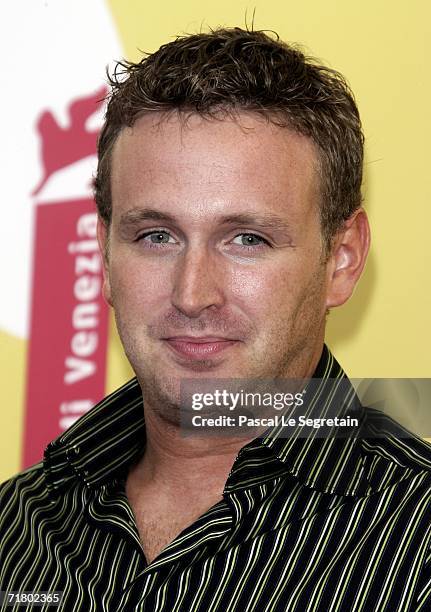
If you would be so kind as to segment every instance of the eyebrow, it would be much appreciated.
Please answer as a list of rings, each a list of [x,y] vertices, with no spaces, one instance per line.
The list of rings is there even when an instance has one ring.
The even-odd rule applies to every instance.
[[[286,220],[276,215],[269,213],[260,214],[250,213],[239,213],[237,214],[227,215],[220,218],[221,224],[232,225],[234,224],[247,226],[247,225],[260,227],[264,229],[278,229],[289,231],[290,227]]]
[[[289,223],[283,218],[271,213],[257,214],[249,212],[235,214],[223,215],[216,220],[222,225],[233,225],[256,226],[265,229],[273,229],[289,231],[290,229]],[[177,223],[176,217],[152,208],[134,208],[122,214],[119,222],[120,228],[125,228],[136,225],[140,222],[147,220],[151,220],[163,222]]]
[[[119,223],[120,227],[132,226],[142,221],[147,220],[165,221],[170,222],[175,222],[175,217],[165,213],[163,213],[155,209],[147,208],[136,208],[129,210],[121,215]]]

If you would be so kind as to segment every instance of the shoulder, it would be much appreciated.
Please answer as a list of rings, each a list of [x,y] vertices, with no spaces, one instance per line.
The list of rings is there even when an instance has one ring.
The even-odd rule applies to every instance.
[[[9,521],[12,516],[16,516],[18,510],[22,511],[28,499],[37,499],[41,501],[49,495],[45,480],[42,461],[41,462],[21,472],[0,484],[0,525],[4,525],[4,523]]]
[[[0,484],[0,499],[8,496],[17,489],[27,488],[26,489],[34,487],[37,484],[41,485],[44,480],[43,462],[42,461],[16,474]]]
[[[365,434],[362,440],[364,450],[367,454],[374,455],[375,459],[383,460],[396,466],[403,467],[414,472],[419,472],[423,471],[431,473],[431,446],[429,442],[408,430],[387,415],[378,410],[366,407],[366,425]]]

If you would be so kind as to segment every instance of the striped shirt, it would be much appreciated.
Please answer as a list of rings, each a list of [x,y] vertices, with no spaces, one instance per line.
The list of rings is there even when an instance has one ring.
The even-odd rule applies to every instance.
[[[282,438],[276,430],[242,447],[226,482],[222,499],[182,532],[149,565],[145,559],[135,520],[125,492],[125,481],[129,468],[144,452],[145,434],[142,396],[136,378],[105,399],[48,446],[44,461],[4,483],[0,490],[0,589],[4,591],[63,591],[61,610],[205,612],[370,610],[407,611],[431,610],[431,447],[418,437],[402,438],[392,431],[386,436],[339,438],[296,437]],[[316,374],[325,380],[344,381],[342,398],[336,388],[316,399],[326,403],[343,402],[350,405],[356,397],[341,368],[325,346]],[[366,409],[364,423],[370,417]]]

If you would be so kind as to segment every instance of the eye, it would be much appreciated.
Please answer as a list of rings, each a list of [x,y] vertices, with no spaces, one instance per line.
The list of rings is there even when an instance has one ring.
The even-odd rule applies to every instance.
[[[232,242],[237,245],[252,247],[263,245],[269,245],[268,241],[262,237],[258,235],[251,233],[243,233],[236,236]]]
[[[171,235],[167,231],[163,230],[153,230],[153,231],[145,233],[139,236],[138,241],[144,241],[151,244],[157,245],[167,243],[175,243],[175,241]]]

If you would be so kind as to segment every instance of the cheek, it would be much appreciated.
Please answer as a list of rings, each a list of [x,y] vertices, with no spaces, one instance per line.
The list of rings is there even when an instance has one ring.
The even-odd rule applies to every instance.
[[[121,307],[125,309],[136,307],[140,308],[141,315],[150,314],[153,312],[157,304],[169,298],[170,292],[170,272],[160,265],[147,265],[143,266],[141,260],[135,263],[127,262],[122,263],[119,258],[116,264],[111,271],[111,287],[114,307]]]
[[[231,277],[231,284],[230,291],[233,300],[241,305],[242,310],[256,318],[262,319],[263,324],[270,314],[273,318],[275,312],[279,312],[283,308],[289,310],[289,304],[294,298],[295,289],[298,285],[293,280],[294,274],[286,267],[278,265],[273,267],[267,265],[260,268],[255,267],[247,269],[243,268],[234,272]]]
[[[271,276],[263,273],[255,268],[244,268],[232,270],[227,288],[228,292],[233,298],[250,304],[255,304],[256,300],[260,300],[262,296],[266,295],[269,289],[269,285],[268,281]]]
[[[263,334],[270,334],[275,338],[298,331],[303,322],[320,319],[323,309],[325,278],[316,256],[312,261],[311,257],[295,257],[293,252],[287,261],[276,260],[272,262],[265,261],[265,265],[239,269],[232,275],[231,295],[233,300],[247,317],[255,323],[255,327]],[[311,265],[310,260],[316,264]]]

